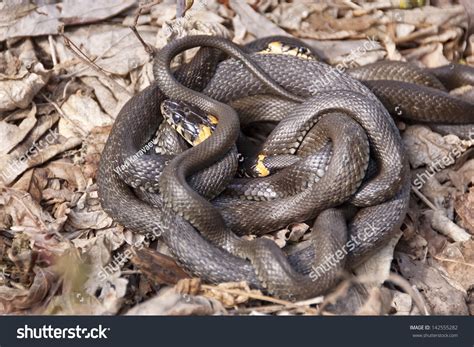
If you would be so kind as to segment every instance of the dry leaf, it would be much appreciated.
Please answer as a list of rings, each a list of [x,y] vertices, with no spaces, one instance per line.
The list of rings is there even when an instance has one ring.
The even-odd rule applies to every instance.
[[[469,313],[465,302],[464,294],[450,285],[440,272],[440,271],[430,266],[419,261],[411,260],[408,255],[401,253],[397,253],[397,259],[401,274],[413,285],[418,289],[425,299],[430,308],[430,312],[435,315],[465,315]]]
[[[131,259],[133,263],[150,282],[156,285],[165,284],[172,285],[176,284],[180,279],[189,278],[189,275],[178,266],[173,258],[169,257],[149,248],[140,247],[143,241],[138,241],[140,242],[134,251],[134,255]]]
[[[373,287],[370,290],[368,298],[362,306],[357,310],[356,315],[376,316],[381,315],[388,313],[390,307],[390,303],[392,299],[390,293],[389,289]]]
[[[413,307],[413,301],[410,295],[408,294],[393,290],[392,291],[391,290],[393,297],[391,305],[392,309],[395,311],[394,315],[410,315],[411,312]]]
[[[52,234],[59,231],[64,221],[59,221],[52,218],[50,214],[42,209],[38,202],[34,201],[29,194],[16,190],[17,189],[4,188],[0,197],[0,205],[3,205],[4,212],[11,217],[12,223],[12,229],[16,231],[23,231],[32,234]]]
[[[474,187],[471,187],[468,193],[465,194],[458,199],[455,204],[455,208],[456,212],[461,219],[459,224],[467,230],[474,235]]]
[[[252,9],[245,1],[241,0],[230,0],[229,3],[230,7],[240,16],[241,21],[245,27],[247,31],[257,37],[262,37],[274,35],[281,35],[288,36],[289,34],[272,22]]]
[[[453,135],[442,136],[432,131],[425,126],[415,125],[407,128],[402,136],[403,141],[407,150],[410,162],[414,169],[423,165],[432,165],[435,163],[443,164],[443,159],[446,158],[450,160],[452,165],[456,156],[455,150],[462,151],[462,142],[457,136]]]
[[[19,311],[31,309],[38,306],[46,296],[52,285],[54,278],[54,276],[49,269],[42,269],[37,267],[34,271],[35,275],[34,280],[30,288],[13,288],[5,286],[0,286],[0,303],[1,311],[5,313],[21,313]]]
[[[469,241],[461,243],[448,244],[441,253],[437,254],[434,258],[443,266],[450,277],[462,285],[465,290],[467,291],[474,286],[474,241],[470,240]]]
[[[66,139],[62,138],[57,141],[60,143],[48,142],[43,142],[43,145],[39,147],[36,145],[31,147],[31,151],[21,155],[18,157],[11,156],[6,159],[6,165],[0,173],[0,182],[6,185],[11,184],[17,177],[28,169],[46,162],[58,154],[79,146],[81,144],[81,140],[76,137],[69,137]]]
[[[5,155],[13,148],[21,142],[36,124],[37,120],[35,116],[36,114],[36,106],[37,105],[33,104],[30,110],[19,110],[11,114],[6,118],[0,121],[0,137],[2,140],[0,144],[0,157]],[[17,122],[21,119],[21,122],[18,126],[9,122]]]
[[[125,76],[131,71],[145,64],[150,59],[148,54],[129,28],[125,28],[119,25],[110,25],[103,24],[99,25],[90,25],[86,27],[81,27],[67,32],[67,36],[76,46],[80,47],[82,52],[107,73],[119,76]],[[71,72],[75,72],[79,76],[107,76],[107,74],[102,74],[91,68],[82,64],[78,65],[67,64],[67,69]],[[63,42],[58,41],[57,46],[58,58],[60,62],[67,63],[76,57],[65,47]],[[152,42],[156,34],[156,29],[151,28],[151,30],[143,31],[140,34],[146,42]],[[118,78],[110,80],[117,82],[113,89],[118,90],[117,86],[126,90],[127,81]]]
[[[19,108],[23,109],[27,108],[33,99],[33,98],[45,85],[47,83],[48,77],[35,73],[30,73],[20,79],[10,80],[0,80],[0,112],[12,110]]]
[[[394,250],[403,232],[399,232],[393,236],[387,244],[361,265],[355,269],[357,276],[365,278],[370,278],[374,285],[378,286],[384,283],[388,278],[390,273],[391,263],[392,263]]]
[[[244,295],[247,293],[257,295],[263,295],[259,290],[250,289],[249,285],[245,282],[230,282],[228,283],[221,283],[216,286],[215,289],[207,287],[203,290],[203,295],[207,297],[214,298],[222,303],[226,308],[230,308],[246,303],[250,300],[250,296]],[[240,294],[236,294],[231,292],[232,290],[236,290],[240,292]]]
[[[61,23],[59,20],[60,14],[60,8],[55,4],[49,4],[41,6],[37,6],[32,4],[28,6],[18,5],[14,2],[3,2],[0,6],[1,12],[6,11],[13,15],[2,19],[0,29],[0,42],[10,38],[36,36],[52,34],[58,34],[58,28]]]
[[[461,168],[455,171],[451,170],[447,173],[450,180],[459,192],[465,192],[470,185],[474,184],[474,159],[466,161]]]
[[[61,17],[62,21],[66,24],[72,24],[74,25],[95,22],[109,18],[129,8],[135,4],[135,1],[131,0],[106,0],[98,2],[94,0],[88,0],[79,2],[72,0],[64,0],[62,8]]]
[[[158,293],[155,297],[135,306],[126,313],[126,315],[169,315],[176,316],[199,315],[225,315],[226,311],[219,301],[201,296],[183,295],[178,293],[172,288],[164,288],[158,292]]]
[[[113,121],[111,117],[102,111],[96,101],[89,96],[77,93],[70,96],[62,106],[61,108],[67,118],[61,118],[59,122],[59,133],[66,137],[72,137],[86,133],[86,134],[90,133],[93,128],[102,126],[111,125]],[[82,132],[78,132],[76,128],[79,128]]]

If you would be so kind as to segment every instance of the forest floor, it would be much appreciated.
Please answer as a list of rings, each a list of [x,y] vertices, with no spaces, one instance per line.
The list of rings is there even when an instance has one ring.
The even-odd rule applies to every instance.
[[[192,279],[175,264],[162,242],[149,240],[118,225],[101,209],[98,199],[96,175],[101,152],[115,118],[126,101],[153,81],[151,58],[130,29],[138,9],[138,2],[131,0],[85,1],[37,5],[0,3],[0,252],[0,312],[14,314],[161,314],[165,315],[216,314],[298,314],[417,315],[421,314],[468,315],[474,313],[474,163],[473,155],[474,135],[466,141],[454,135],[442,136],[421,125],[398,124],[409,156],[414,184],[409,211],[401,228],[392,242],[325,296],[301,302],[290,302],[270,297],[241,283],[203,284],[197,279]],[[433,67],[457,62],[474,65],[474,35],[468,36],[468,10],[450,1],[438,1],[436,6],[415,7],[413,3],[395,0],[355,1],[296,1],[289,3],[276,0],[197,0],[183,18],[175,19],[176,7],[174,1],[165,0],[144,10],[138,21],[137,30],[146,42],[158,48],[175,38],[193,34],[211,34],[229,37],[241,45],[257,37],[288,33],[300,38],[317,50],[329,65],[358,66],[385,59],[409,61],[420,66]],[[268,235],[282,248],[307,238],[310,227],[302,222]],[[466,87],[451,92],[462,97],[474,99],[474,88]]]

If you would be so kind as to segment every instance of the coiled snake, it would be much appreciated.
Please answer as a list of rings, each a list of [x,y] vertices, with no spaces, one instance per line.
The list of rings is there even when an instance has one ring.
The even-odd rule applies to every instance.
[[[119,114],[103,151],[98,174],[99,194],[103,208],[118,222],[137,232],[160,234],[174,256],[192,274],[210,282],[245,281],[278,297],[296,299],[312,297],[325,292],[336,283],[340,271],[358,265],[387,243],[401,223],[408,207],[410,186],[409,169],[399,133],[389,113],[418,121],[443,122],[448,125],[474,123],[473,103],[450,96],[443,85],[470,83],[474,75],[470,68],[454,65],[455,69],[422,70],[405,63],[384,62],[342,73],[316,59],[306,59],[296,54],[263,54],[261,49],[276,41],[304,47],[300,41],[284,38],[272,38],[259,40],[246,47],[240,47],[225,39],[208,36],[195,36],[173,41],[156,54],[154,66],[155,82],[128,101]],[[152,137],[159,126],[172,137],[173,130],[163,123],[162,104],[167,98],[190,104],[217,119],[213,134],[197,145],[184,149],[169,149],[161,154],[135,155]],[[253,178],[235,178],[238,165],[236,144],[242,136],[240,123],[247,125],[255,121],[279,122],[255,154],[254,166],[260,174],[267,169],[265,159],[285,162],[269,176]],[[287,255],[272,241],[263,237],[251,241],[238,235],[262,234],[316,217],[310,240]],[[175,55],[194,47],[202,47],[193,60],[172,72],[170,65]],[[310,48],[297,50],[303,55],[310,54]],[[448,78],[455,71],[456,78]]]

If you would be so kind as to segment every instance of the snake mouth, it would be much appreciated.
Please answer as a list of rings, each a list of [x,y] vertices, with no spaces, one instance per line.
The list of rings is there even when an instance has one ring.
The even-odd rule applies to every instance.
[[[188,103],[182,101],[166,100],[161,103],[161,111],[164,118],[169,125],[184,139],[192,146],[196,146],[211,136],[218,123],[218,118],[210,114],[206,113],[200,109]]]

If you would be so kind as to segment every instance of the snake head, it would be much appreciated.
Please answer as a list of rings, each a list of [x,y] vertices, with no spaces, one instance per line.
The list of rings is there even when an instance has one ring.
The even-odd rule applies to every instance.
[[[183,101],[166,100],[161,103],[161,111],[164,118],[170,126],[190,144],[195,146],[207,139],[215,129],[218,122],[218,120],[215,116],[208,114],[200,109]]]
[[[297,57],[308,60],[314,60],[316,59],[310,50],[306,47],[287,44],[280,41],[273,41],[268,43],[267,47],[263,50],[257,53],[264,54],[276,54],[296,56]]]

